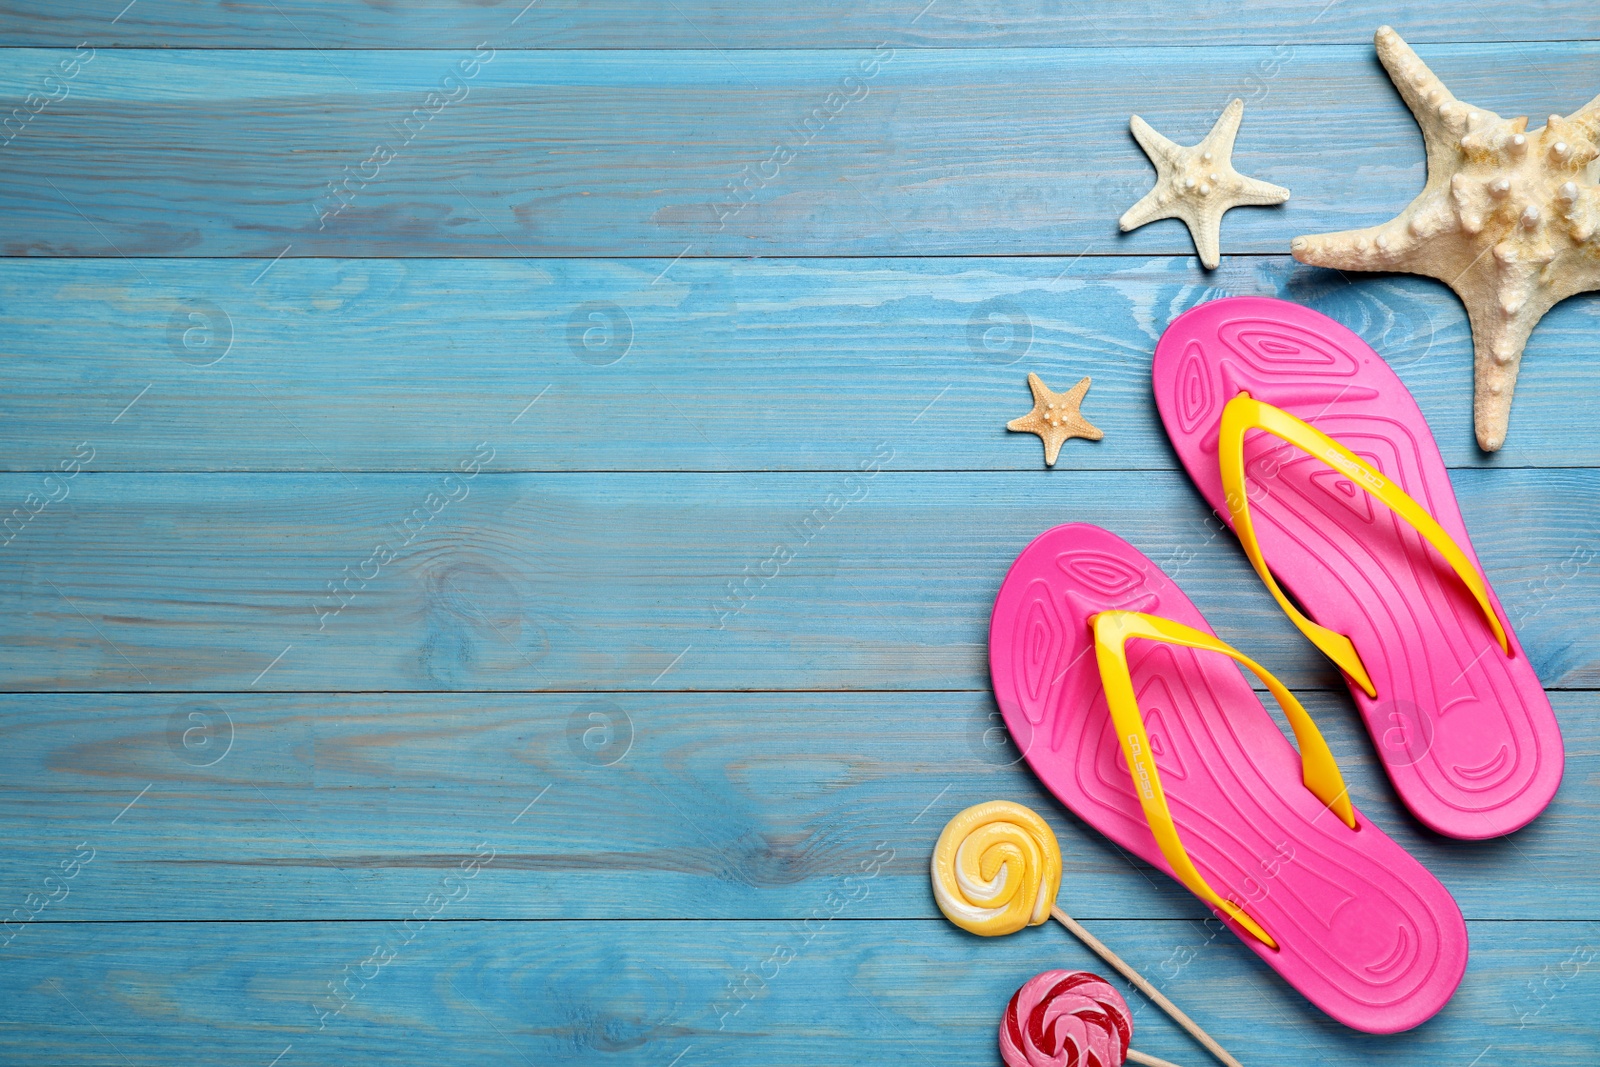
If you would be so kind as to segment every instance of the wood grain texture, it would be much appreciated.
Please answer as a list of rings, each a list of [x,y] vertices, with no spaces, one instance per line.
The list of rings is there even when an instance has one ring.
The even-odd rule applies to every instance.
[[[1290,236],[1387,220],[1422,187],[1422,139],[1372,55],[1372,29],[1392,20],[1460,97],[1507,114],[1568,112],[1595,95],[1600,13],[1558,2],[1391,11],[1367,0],[1123,5],[768,2],[230,0],[0,1],[0,257],[0,713],[0,908],[32,907],[83,849],[69,892],[21,928],[0,926],[0,1063],[49,1064],[697,1064],[996,1063],[994,1027],[1007,996],[1039,969],[1099,965],[1055,928],[981,941],[936,918],[924,864],[939,825],[966,804],[1007,795],[1044,811],[1066,845],[1069,906],[1249,1064],[1592,1064],[1600,1044],[1600,889],[1594,879],[1600,776],[1600,443],[1584,402],[1600,378],[1600,300],[1569,301],[1534,335],[1506,450],[1485,458],[1471,441],[1469,342],[1456,298],[1424,279],[1342,277],[1289,262]],[[1322,1018],[1179,890],[1062,810],[998,741],[984,648],[989,604],[1009,561],[1038,531],[1072,519],[1108,525],[1172,572],[1221,632],[1306,694],[1365,812],[1440,876],[1468,914],[1473,951],[1464,987],[1439,1016],[1412,1033],[1373,1039]],[[1247,293],[1297,299],[1353,327],[1398,368],[1436,428],[1484,564],[1556,704],[1569,750],[1563,789],[1542,819],[1500,842],[1439,840],[1401,811],[1339,681],[1282,617],[1177,467],[1149,403],[1148,356],[1165,322],[1202,299]],[[1247,101],[1239,168],[1294,190],[1287,206],[1229,214],[1221,270],[1201,273],[1176,221],[1119,236],[1115,219],[1151,182],[1127,116],[1192,143],[1234,94]],[[1027,408],[1026,372],[1060,385],[1091,374],[1088,414],[1109,436],[1042,471],[1037,441],[1001,430]],[[1192,1066],[1202,1054],[1137,996],[1140,1049]]]
[[[1006,999],[1026,978],[1047,967],[1094,968],[1096,959],[1056,928],[1032,930],[1007,938],[977,939],[941,920],[797,922],[450,922],[448,908],[405,944],[395,923],[235,924],[58,924],[12,946],[0,978],[9,1025],[0,1030],[0,1052],[9,1062],[129,1066],[189,1062],[297,1065],[317,1063],[670,1064],[776,1065],[998,1063],[994,1029]],[[1211,939],[1216,923],[1096,922],[1091,928],[1148,975],[1247,1065],[1314,1063],[1330,1065],[1469,1063],[1490,1048],[1497,1061],[1588,1067],[1600,1037],[1592,1006],[1600,990],[1600,923],[1471,922],[1472,955],[1461,988],[1439,1016],[1414,1031],[1383,1037],[1355,1033],[1321,1016],[1230,935]],[[1202,1054],[1158,1012],[1128,990],[1137,1048],[1185,1064],[1203,1063]]]
[[[1272,295],[1310,305],[1354,329],[1397,369],[1422,405],[1450,465],[1567,466],[1600,464],[1600,434],[1576,396],[1600,392],[1600,298],[1560,304],[1535,332],[1517,391],[1508,446],[1490,458],[1477,449],[1471,422],[1472,359],[1465,312],[1444,285],[1408,276],[1347,278],[1281,257],[1229,257],[1216,272],[1202,272],[1194,258],[684,260],[301,260],[263,261],[74,259],[0,260],[0,351],[7,385],[0,397],[0,464],[11,470],[52,470],[82,440],[94,442],[93,470],[450,470],[467,443],[493,436],[498,470],[850,470],[892,431],[897,469],[1040,470],[1039,442],[1003,429],[1031,403],[1023,378],[1033,370],[1059,389],[1091,373],[1086,412],[1109,436],[1101,446],[1069,445],[1062,464],[1078,469],[1177,468],[1150,397],[1149,356],[1167,321],[1196,303],[1226,295]]]
[[[986,626],[995,591],[1014,556],[1044,528],[1067,521],[1094,521],[1129,539],[1176,578],[1224,638],[1262,659],[1290,685],[1337,687],[1332,668],[1288,623],[1183,475],[1165,472],[897,473],[892,429],[877,474],[496,474],[485,468],[471,482],[440,475],[79,475],[2,549],[15,580],[0,587],[0,688],[11,690],[262,690],[987,689]],[[1463,513],[1485,567],[1546,686],[1589,687],[1600,683],[1600,638],[1586,609],[1600,593],[1599,470],[1455,471]],[[48,490],[43,475],[0,475],[0,500]]]
[[[360,695],[204,694],[5,696],[0,702],[0,911],[4,916],[82,843],[94,857],[37,922],[381,919],[404,913],[473,855],[493,853],[451,918],[803,919],[828,894],[850,894],[852,919],[936,917],[926,861],[943,823],[969,804],[1006,796],[1048,816],[1067,856],[1063,905],[1078,918],[1205,918],[1206,909],[1176,883],[1115,847],[1053,800],[1016,756],[988,693]],[[1600,920],[1600,890],[1591,874],[1600,763],[1600,691],[1555,693],[1568,752],[1563,790],[1541,818],[1511,839],[1455,842],[1425,831],[1400,807],[1348,698],[1327,692],[1306,695],[1365,816],[1409,850],[1447,885],[1469,919]],[[854,897],[862,871],[873,871],[870,896]]]
[[[1115,219],[1150,186],[1152,170],[1126,129],[1131,110],[1180,143],[1197,141],[1232,95],[1251,103],[1233,160],[1240,170],[1294,190],[1286,206],[1232,211],[1224,230],[1225,252],[1284,253],[1292,235],[1380,223],[1411,199],[1423,184],[1422,138],[1367,46],[861,51],[505,51],[481,63],[468,52],[222,50],[100,51],[57,89],[44,82],[72,54],[53,49],[8,51],[0,95],[57,94],[0,152],[0,251],[7,255],[184,256],[622,256],[733,255],[1190,254],[1193,245],[1182,223],[1170,220],[1119,236]],[[1594,96],[1600,43],[1431,45],[1421,53],[1459,97],[1506,114],[1568,112]]]
[[[1118,3],[1113,18],[1103,9],[1048,0],[972,3],[917,0],[825,0],[802,7],[747,0],[678,0],[666,5],[635,0],[486,0],[412,0],[402,6],[350,0],[277,0],[265,5],[212,0],[140,0],[118,15],[121,0],[13,0],[0,4],[0,46],[75,46],[86,38],[106,47],[305,48],[471,47],[486,39],[515,48],[812,48],[869,47],[885,41],[898,46],[1020,46],[1101,47],[1111,45],[1214,44],[1346,43],[1370,39],[1375,27],[1391,20],[1410,42],[1578,40],[1600,36],[1600,18],[1591,10],[1548,0],[1492,8],[1412,6],[1402,11],[1376,0],[1343,0],[1333,4],[1262,0],[1242,4],[1208,0],[1177,4],[1140,0]]]

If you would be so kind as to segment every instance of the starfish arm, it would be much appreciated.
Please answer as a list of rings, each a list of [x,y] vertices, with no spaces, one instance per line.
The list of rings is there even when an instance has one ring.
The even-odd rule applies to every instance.
[[[1093,441],[1097,441],[1103,439],[1105,433],[1081,417],[1072,421],[1068,427],[1072,435]]]
[[[1202,143],[1201,147],[1224,159],[1231,155],[1236,137],[1241,124],[1244,104],[1241,98],[1235,98],[1227,106]]]
[[[1035,414],[1031,413],[1009,421],[1006,425],[1008,430],[1016,432],[1030,432],[1035,433],[1040,432],[1036,426]]]
[[[1053,467],[1057,461],[1061,447],[1067,439],[1065,433],[1055,432],[1056,433],[1041,434],[1045,449],[1047,466]]]
[[[1075,410],[1081,404],[1089,389],[1092,381],[1091,377],[1085,376],[1063,396],[1064,402]]]
[[[1543,309],[1527,308],[1523,313],[1507,317],[1495,299],[1464,299],[1471,325],[1474,345],[1474,429],[1480,448],[1487,452],[1498,451],[1504,443],[1508,429],[1510,410],[1524,346]]]
[[[1343,270],[1408,270],[1402,252],[1411,245],[1399,243],[1397,235],[1403,235],[1404,228],[1397,226],[1397,220],[1369,228],[1314,235],[1296,236],[1290,246],[1293,257],[1302,263]],[[1387,264],[1374,262],[1379,238],[1396,251]]]
[[[1558,302],[1581,292],[1600,290],[1600,260],[1573,249],[1577,257],[1563,260],[1566,270],[1555,270],[1548,248],[1542,254],[1522,255],[1513,241],[1506,239],[1493,247],[1494,255],[1483,259],[1450,283],[1468,310],[1474,344],[1474,418],[1479,447],[1488,452],[1499,450],[1505,439],[1514,389],[1527,340],[1543,316]]]
[[[1174,212],[1161,204],[1159,199],[1161,188],[1160,184],[1124,213],[1119,220],[1119,226],[1122,232],[1127,232],[1141,227],[1155,220],[1172,217]]]
[[[1469,115],[1475,116],[1473,127],[1502,121],[1497,114],[1460,102],[1392,27],[1381,26],[1375,34],[1375,45],[1378,56],[1423,133],[1431,170],[1435,161],[1455,158],[1460,138],[1469,128]]]
[[[1183,149],[1178,145],[1157,132],[1136,114],[1130,117],[1130,130],[1145,153],[1160,171],[1163,164],[1172,164],[1178,159]]]
[[[1036,406],[1046,403],[1051,397],[1051,392],[1042,380],[1036,373],[1030,372],[1027,377],[1027,383]]]
[[[1243,205],[1273,205],[1285,202],[1290,198],[1290,191],[1286,188],[1245,176],[1239,175],[1239,187],[1232,197],[1233,202]]]
[[[1213,209],[1200,211],[1193,217],[1184,219],[1190,230],[1199,257],[1205,268],[1215,270],[1220,263],[1220,229],[1222,215],[1225,209],[1218,207]]]
[[[1398,33],[1385,24],[1375,32],[1376,53],[1427,138],[1444,131],[1438,115],[1439,107],[1457,102],[1456,97],[1417,55]]]

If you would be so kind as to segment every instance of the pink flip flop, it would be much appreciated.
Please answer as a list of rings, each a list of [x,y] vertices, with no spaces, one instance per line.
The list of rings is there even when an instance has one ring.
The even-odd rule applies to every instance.
[[[1188,887],[1259,956],[1319,1008],[1346,1025],[1373,1033],[1395,1032],[1419,1025],[1449,1001],[1465,970],[1469,938],[1460,912],[1449,892],[1421,865],[1351,805],[1331,755],[1305,710],[1270,674],[1216,638],[1192,603],[1155,564],[1126,542],[1096,526],[1077,524],[1054,528],[1034,540],[1012,566],[998,594],[990,627],[990,666],[998,705],[1031,767],[1054,794],[1088,824]],[[1230,657],[1264,680],[1289,719],[1301,751],[1296,753]]]
[[[1415,401],[1391,368],[1351,331],[1309,308],[1270,298],[1242,297],[1211,301],[1184,313],[1168,327],[1156,348],[1152,373],[1156,404],[1174,448],[1201,493],[1235,531],[1261,577],[1294,623],[1341,668],[1400,797],[1424,824],[1452,838],[1482,839],[1510,833],[1537,817],[1558,789],[1564,761],[1562,737],[1547,697],[1476,560],[1441,454]]]

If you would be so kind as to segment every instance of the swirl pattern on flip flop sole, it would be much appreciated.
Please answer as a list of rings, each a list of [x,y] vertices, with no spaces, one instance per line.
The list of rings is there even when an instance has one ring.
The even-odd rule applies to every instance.
[[[999,1030],[999,1044],[1006,1067],[1123,1067],[1132,1038],[1132,1017],[1122,996],[1100,976],[1088,972],[1053,970],[1039,974],[1021,987],[1008,1003]]]
[[[950,820],[940,835],[932,857],[931,872],[934,895],[943,914],[957,926],[985,937],[1006,934],[1047,921],[1059,889],[1063,858],[1050,825],[1028,807],[1009,801],[992,801],[967,808]]]

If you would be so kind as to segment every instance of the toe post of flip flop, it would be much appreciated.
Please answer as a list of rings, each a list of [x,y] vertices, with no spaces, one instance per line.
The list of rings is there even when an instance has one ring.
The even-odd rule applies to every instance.
[[[1092,827],[1188,887],[1255,953],[1326,1014],[1352,1027],[1379,1034],[1406,1030],[1433,1016],[1449,999],[1464,973],[1469,942],[1461,913],[1445,886],[1351,804],[1332,755],[1303,706],[1261,666],[1220,640],[1178,586],[1133,546],[1100,527],[1074,523],[1042,533],[1016,560],[997,594],[990,628],[990,664],[997,704],[1032,769],[1055,796]],[[1260,678],[1289,721],[1298,752],[1241,673],[1241,666]]]
[[[1342,671],[1396,791],[1415,817],[1438,833],[1462,839],[1487,839],[1516,831],[1544,810],[1560,784],[1564,760],[1561,734],[1549,701],[1476,558],[1440,451],[1415,400],[1389,365],[1352,331],[1311,309],[1272,298],[1236,297],[1202,303],[1174,320],[1157,344],[1151,374],[1157,408],[1176,453],[1200,492],[1237,535],[1256,572],[1289,617]]]

